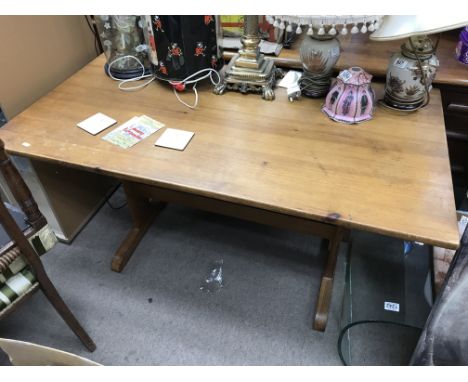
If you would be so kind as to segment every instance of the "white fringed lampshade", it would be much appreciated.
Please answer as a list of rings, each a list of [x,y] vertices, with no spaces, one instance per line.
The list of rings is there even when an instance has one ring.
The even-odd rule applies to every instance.
[[[300,26],[306,26],[306,28],[301,28],[301,31],[306,31],[310,35],[318,34],[319,35],[328,35],[333,36],[339,34],[346,35],[350,29],[352,34],[361,32],[362,33],[373,32],[379,29],[381,20],[383,16],[379,15],[272,15],[266,17],[267,21],[273,24],[291,25],[296,24]]]
[[[441,14],[436,16],[430,15],[393,15],[384,17],[381,24],[381,28],[369,36],[371,40],[379,41],[383,41],[406,38],[420,34],[428,34],[439,33],[468,25],[468,16],[462,12],[458,13],[454,12],[448,15]]]

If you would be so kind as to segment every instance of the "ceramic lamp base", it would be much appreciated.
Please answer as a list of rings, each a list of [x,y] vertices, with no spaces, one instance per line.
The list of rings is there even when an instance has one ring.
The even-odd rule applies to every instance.
[[[407,101],[395,98],[390,94],[386,91],[384,98],[381,103],[385,106],[394,109],[404,111],[415,111],[422,107],[425,102],[425,98],[415,101]]]
[[[431,89],[432,82],[435,77],[439,63],[435,51],[435,46],[427,36],[423,35],[419,36],[411,36],[401,47],[401,52],[394,53],[390,59],[387,74],[384,101],[385,105],[394,109],[405,111],[414,111],[424,106],[430,98],[428,93]]]
[[[326,96],[330,88],[333,69],[340,56],[341,49],[339,41],[333,36],[326,35],[322,36],[306,36],[303,41],[300,47],[300,56],[304,72],[299,84],[302,94],[309,97],[317,98]]]

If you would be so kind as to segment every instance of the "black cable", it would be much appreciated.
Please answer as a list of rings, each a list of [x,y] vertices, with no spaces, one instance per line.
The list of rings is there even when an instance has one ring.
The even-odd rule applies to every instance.
[[[364,324],[373,324],[377,323],[384,324],[390,324],[409,328],[413,329],[422,330],[422,328],[402,323],[395,322],[391,321],[381,320],[361,320],[359,321],[353,322],[345,326],[340,332],[337,344],[339,357],[344,366],[349,366],[344,359],[343,354],[341,349],[342,345],[342,340],[346,332],[353,327],[357,325]]]
[[[122,185],[122,183],[119,183],[106,199],[105,201],[107,205],[111,208],[115,210],[118,210],[126,206],[127,205],[127,201],[125,201],[122,205],[118,206],[113,206],[110,202],[109,200]]]
[[[89,17],[91,21],[90,21],[94,30],[96,38],[96,42],[98,46],[99,53],[102,54],[104,51],[99,33],[99,32],[94,15],[90,15]]]
[[[91,25],[87,15],[84,16],[88,26],[90,30],[93,34],[95,37],[95,33],[94,30]]]
[[[326,95],[330,88],[331,82],[331,73],[318,74],[310,72],[304,69],[303,74],[299,80],[298,83],[302,95],[309,97],[316,98]]]
[[[117,210],[121,209],[127,205],[127,201],[126,201],[120,206],[114,206],[108,201],[110,200],[106,200],[107,205],[111,208],[115,210]]]
[[[100,48],[100,44],[99,37],[96,30],[94,29],[89,20],[87,15],[84,16],[89,29],[91,29],[90,30],[94,37],[94,44],[95,50],[97,55],[100,55],[102,52]]]
[[[297,35],[294,30],[293,32],[285,32],[284,37],[284,43],[283,41],[284,46],[290,48],[292,44],[293,44],[297,37]],[[297,26],[294,28],[293,26],[293,30],[294,29],[297,28]]]
[[[93,35],[94,39],[93,41],[95,50],[97,55],[99,55],[99,51],[97,45],[96,39],[96,35],[94,30],[91,25],[89,19],[88,21],[88,17],[86,15],[84,16],[89,29]]]
[[[421,106],[416,109],[419,109],[425,107],[430,101],[430,93],[429,88],[427,82],[427,78],[423,68],[422,61],[415,47],[411,38],[409,38],[409,41],[414,54],[417,59],[420,72],[421,72],[421,80],[424,86],[426,93],[426,95],[425,100]],[[433,47],[433,52],[435,52],[434,48]],[[438,46],[438,41],[437,44]]]

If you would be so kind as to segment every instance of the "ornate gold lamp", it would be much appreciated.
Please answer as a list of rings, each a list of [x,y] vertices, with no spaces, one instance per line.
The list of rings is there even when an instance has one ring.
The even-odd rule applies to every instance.
[[[281,71],[275,68],[273,60],[264,57],[260,52],[259,45],[260,41],[258,19],[257,15],[244,16],[244,32],[241,40],[243,47],[230,61],[226,69],[224,77],[220,84],[215,87],[214,94],[222,94],[227,90],[233,90],[245,93],[251,92],[256,93],[261,93],[264,100],[273,100],[275,97],[274,88],[277,76],[280,76]]]

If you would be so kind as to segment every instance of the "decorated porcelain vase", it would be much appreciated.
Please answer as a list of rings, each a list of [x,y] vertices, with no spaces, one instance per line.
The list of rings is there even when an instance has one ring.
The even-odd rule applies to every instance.
[[[334,84],[331,88],[325,99],[325,103],[322,107],[322,111],[333,120],[340,122],[351,124],[359,123],[371,119],[373,113],[375,96],[371,84],[372,75],[366,72],[361,67],[351,67],[351,68],[341,71]]]
[[[424,102],[425,92],[425,88],[422,81],[418,61],[414,59],[402,56],[400,53],[396,53],[390,58],[389,67],[387,72],[386,91],[385,98],[387,103],[396,107],[407,109],[416,108]],[[427,73],[428,85],[429,92],[432,88],[431,84],[435,76],[438,65],[438,61],[435,55],[428,60],[423,60],[423,70]]]
[[[390,59],[387,71],[387,75],[384,100],[386,104],[397,109],[408,110],[413,110],[418,108],[423,105],[426,99],[426,85],[429,92],[432,87],[432,82],[436,74],[439,63],[438,59],[434,53],[435,49],[433,42],[426,36],[415,36],[408,39],[401,47],[401,52],[394,53]]]

